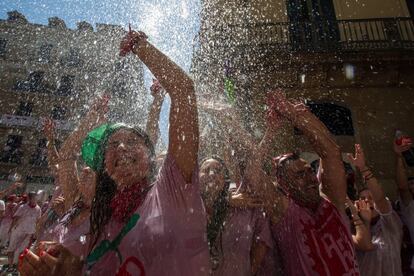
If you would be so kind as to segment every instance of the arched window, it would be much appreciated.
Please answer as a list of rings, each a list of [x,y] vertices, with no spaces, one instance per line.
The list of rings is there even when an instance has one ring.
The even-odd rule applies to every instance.
[[[335,135],[354,136],[354,131],[351,111],[348,108],[331,103],[315,103],[311,102],[307,103],[312,113],[314,113],[326,126],[331,133]]]

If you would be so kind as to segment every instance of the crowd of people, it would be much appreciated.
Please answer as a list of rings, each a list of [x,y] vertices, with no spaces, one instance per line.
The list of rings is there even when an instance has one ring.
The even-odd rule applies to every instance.
[[[414,255],[406,248],[411,244],[404,239],[403,228],[414,240],[414,181],[409,178],[402,153],[413,147],[409,138],[400,145],[394,143],[397,183],[401,198],[397,203],[389,202],[368,163],[361,145],[355,145],[355,154],[350,154],[344,164],[340,148],[324,124],[303,103],[287,99],[282,91],[268,92],[267,130],[259,142],[230,115],[218,110],[205,108],[206,112],[218,117],[228,131],[222,133],[229,145],[218,155],[204,156],[202,147],[206,145],[205,137],[200,138],[197,101],[192,80],[186,73],[148,41],[145,33],[130,31],[120,43],[121,55],[134,54],[148,67],[156,79],[151,87],[152,103],[145,131],[119,122],[107,122],[109,95],[98,98],[73,133],[68,136],[59,150],[54,146],[54,122],[47,119],[43,131],[47,139],[49,168],[54,176],[56,188],[50,201],[41,208],[36,201],[36,193],[29,193],[25,199],[10,195],[10,189],[0,195],[7,198],[7,204],[1,204],[0,243],[9,257],[8,271],[17,269],[21,275],[279,275],[399,275],[414,270]],[[271,157],[273,144],[286,123],[299,129],[320,159],[311,165],[294,152]],[[168,152],[157,154],[154,149],[159,136],[158,123],[161,107],[167,92],[171,99]],[[233,152],[242,145],[243,159]],[[356,174],[361,176],[361,185],[356,185]],[[271,160],[271,169],[266,169],[266,160]]]

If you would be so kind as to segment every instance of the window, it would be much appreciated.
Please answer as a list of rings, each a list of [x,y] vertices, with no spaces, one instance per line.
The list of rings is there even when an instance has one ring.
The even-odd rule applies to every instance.
[[[7,40],[3,38],[0,38],[0,57],[4,57],[6,54],[6,52]]]
[[[9,163],[20,164],[21,162],[22,154],[21,147],[23,138],[22,136],[14,135],[9,135],[5,145],[1,153],[0,157],[0,161],[3,162]]]
[[[354,131],[351,111],[347,108],[331,103],[308,103],[310,110],[325,124],[328,129],[332,134],[337,135],[354,136]]]
[[[53,45],[51,44],[42,44],[39,50],[39,62],[46,63],[50,62],[51,56],[51,51],[53,47]]]
[[[82,61],[80,57],[79,50],[77,49],[71,48],[66,56],[61,59],[61,64],[70,67],[77,67],[82,65]]]
[[[15,113],[15,115],[20,116],[31,116],[33,107],[33,103],[24,102],[20,102],[19,106]]]
[[[76,77],[67,75],[65,76],[63,76],[60,81],[59,86],[56,92],[58,95],[65,96],[71,95],[73,91],[73,86],[74,78]]]
[[[32,156],[30,164],[31,163],[33,166],[38,167],[47,167],[48,163],[47,156],[47,149],[46,144],[47,146],[47,140],[45,139],[40,139],[38,143],[38,146],[36,150]]]
[[[54,182],[54,178],[50,176],[38,176],[28,175],[26,178],[26,182],[31,183],[51,184]]]
[[[17,90],[33,92],[39,92],[45,89],[43,82],[44,74],[44,72],[42,71],[36,71],[31,73],[26,81],[18,81],[14,88]]]
[[[51,118],[54,120],[64,120],[65,118],[66,112],[66,108],[58,106],[54,106],[52,109],[51,114]]]

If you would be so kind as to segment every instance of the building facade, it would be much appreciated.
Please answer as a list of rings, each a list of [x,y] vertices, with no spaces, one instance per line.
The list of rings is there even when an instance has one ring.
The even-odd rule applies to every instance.
[[[247,128],[254,133],[263,133],[266,92],[281,88],[290,97],[306,99],[312,111],[320,117],[336,137],[344,153],[353,151],[353,143],[361,143],[365,149],[369,163],[380,178],[391,198],[397,195],[394,180],[395,162],[391,146],[397,128],[414,137],[414,126],[411,117],[414,107],[414,33],[412,0],[367,0],[351,1],[329,0],[262,0],[258,1],[246,0],[203,0],[201,28],[196,41],[192,70],[202,100],[225,100],[225,82],[231,80],[234,87],[234,105],[240,110]],[[275,146],[275,153],[305,148],[304,156],[311,161],[316,157],[296,130],[288,128]]]
[[[119,41],[127,33],[121,26],[97,24],[95,29],[87,22],[79,22],[76,29],[69,29],[62,19],[50,17],[48,26],[29,23],[22,14],[15,11],[8,13],[8,19],[0,21],[0,164],[0,189],[10,182],[10,175],[17,172],[21,174],[28,190],[51,189],[53,180],[49,173],[47,160],[46,141],[42,133],[42,118],[49,117],[56,121],[58,145],[76,126],[82,114],[86,113],[95,96],[104,92],[111,94],[109,119],[134,124],[141,121],[146,112],[148,104],[144,98],[143,69],[142,63],[133,56],[119,58]]]

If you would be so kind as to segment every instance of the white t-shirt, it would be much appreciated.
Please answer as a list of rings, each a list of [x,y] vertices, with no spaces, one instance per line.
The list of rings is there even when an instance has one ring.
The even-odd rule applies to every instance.
[[[13,217],[19,217],[17,224],[15,227],[15,231],[18,231],[22,233],[30,234],[34,234],[36,230],[36,223],[39,218],[40,218],[41,214],[41,208],[37,205],[33,208],[28,205],[29,204],[26,204],[19,206],[15,213]]]
[[[361,275],[371,276],[383,275],[398,276],[402,275],[401,260],[400,252],[401,252],[402,237],[403,233],[402,228],[402,223],[397,213],[392,210],[386,214],[382,214],[377,210],[380,213],[380,217],[377,223],[371,227],[372,242],[376,248],[372,251],[364,252],[358,251],[358,259]]]
[[[402,219],[405,224],[409,230],[411,241],[414,241],[414,200],[411,200],[407,206],[400,200],[401,213]],[[413,271],[414,269],[414,256],[413,256],[410,267]]]
[[[5,211],[5,202],[2,200],[0,200],[0,211]]]

